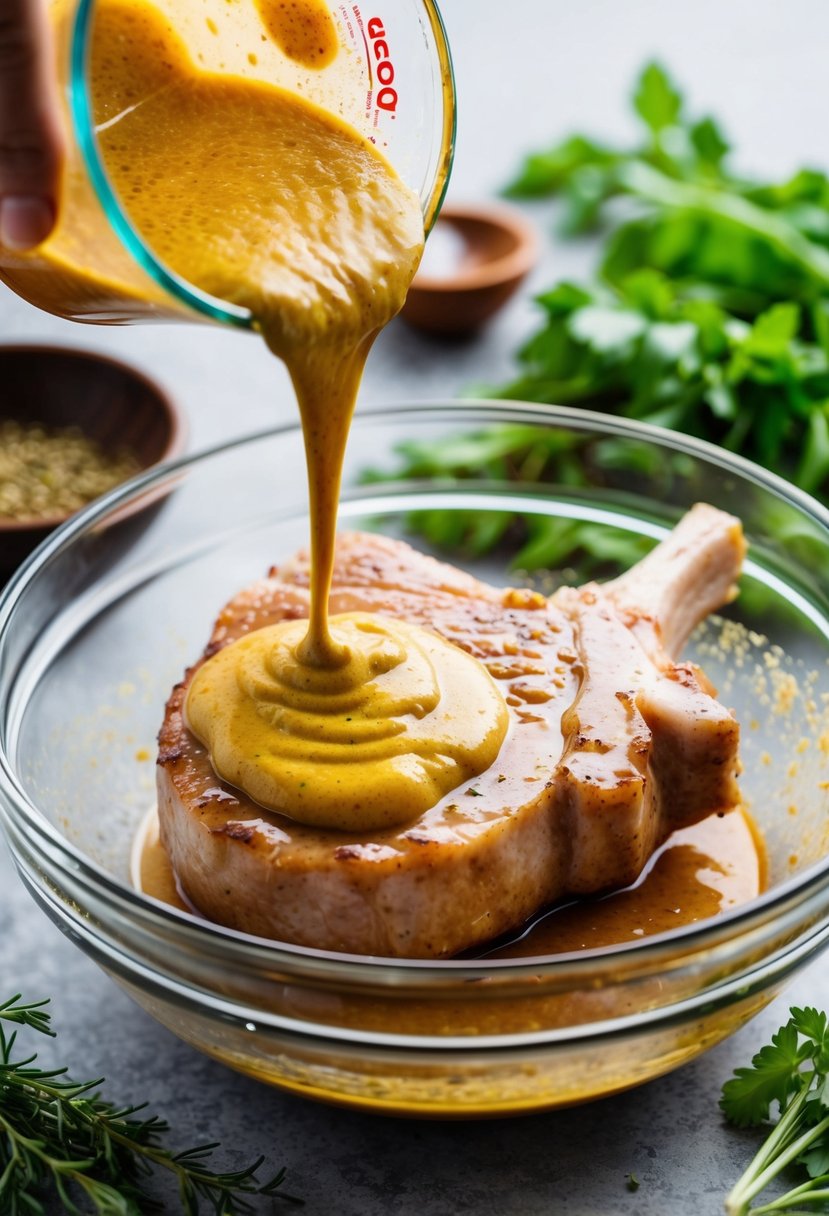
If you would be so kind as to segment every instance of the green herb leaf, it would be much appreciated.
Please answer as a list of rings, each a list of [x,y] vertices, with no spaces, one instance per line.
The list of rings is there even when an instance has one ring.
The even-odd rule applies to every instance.
[[[559,191],[577,171],[587,166],[611,167],[617,158],[615,153],[596,142],[581,136],[574,136],[544,152],[535,153],[528,157],[520,173],[506,191],[509,196],[526,198],[544,196]]]
[[[45,1001],[24,1004],[18,995],[0,1005],[0,1216],[40,1215],[51,1198],[70,1216],[81,1216],[92,1209],[101,1216],[142,1216],[160,1206],[145,1187],[155,1168],[171,1173],[177,1181],[182,1213],[195,1216],[204,1200],[218,1216],[231,1216],[252,1211],[248,1198],[263,1194],[296,1203],[302,1202],[280,1191],[284,1170],[263,1184],[256,1179],[263,1160],[237,1171],[213,1171],[210,1162],[215,1143],[173,1152],[162,1143],[168,1126],[155,1115],[147,1115],[143,1106],[116,1107],[98,1094],[100,1081],[77,1083],[68,1079],[63,1069],[42,1070],[35,1066],[36,1056],[15,1058],[16,1031],[6,1036],[2,1022],[53,1036]]]
[[[634,104],[647,129],[637,145],[616,148],[577,133],[528,158],[511,191],[522,196],[564,194],[563,223],[571,230],[608,225],[600,251],[600,281],[593,283],[558,282],[538,297],[539,325],[517,353],[517,375],[508,383],[482,390],[493,397],[585,407],[670,427],[721,446],[783,474],[812,494],[829,491],[829,176],[806,167],[778,184],[739,179],[727,170],[727,141],[714,117],[688,115],[677,87],[658,64],[649,64],[639,76]],[[505,480],[558,493],[570,488],[608,485],[626,492],[643,473],[653,494],[670,483],[670,469],[643,469],[630,444],[608,461],[606,452],[574,436],[554,451],[539,427],[499,427],[435,445],[405,445],[399,470],[375,472],[373,477]],[[447,553],[479,557],[499,546],[510,547],[521,569],[557,569],[569,562],[585,577],[607,574],[634,546],[581,525],[515,513],[422,512],[409,516],[409,526]],[[619,193],[631,196],[634,207],[606,207]]]
[[[616,309],[597,306],[588,306],[571,315],[569,330],[571,336],[577,341],[585,344],[597,353],[628,357],[632,350],[632,345],[645,331],[646,323],[643,317]]]
[[[703,165],[718,171],[731,146],[724,137],[716,121],[709,116],[692,125],[690,132],[691,141]]]
[[[826,1042],[827,1034],[827,1014],[812,1007],[801,1008],[791,1008],[791,1022],[798,1033],[812,1042],[818,1049],[822,1050]]]
[[[769,1117],[770,1107],[776,1101],[782,1108],[799,1082],[799,1067],[806,1057],[799,1046],[798,1031],[792,1020],[775,1032],[770,1044],[763,1047],[752,1059],[751,1066],[737,1069],[733,1078],[724,1085],[720,1105],[728,1120],[738,1126],[749,1126],[761,1123]]]
[[[634,97],[634,107],[653,133],[659,133],[667,127],[677,124],[682,108],[682,97],[670,80],[666,72],[658,63],[653,62],[646,66],[640,77]]]
[[[800,1159],[810,1177],[815,1180],[829,1174],[829,1142],[821,1142],[815,1147],[808,1150]]]
[[[781,302],[759,316],[755,322],[750,333],[742,345],[743,350],[749,354],[771,359],[785,356],[800,327],[800,309],[794,304]]]
[[[724,1086],[721,1105],[728,1119],[739,1126],[761,1122],[769,1117],[772,1105],[777,1102],[779,1119],[729,1195],[725,1205],[728,1216],[759,1216],[766,1213],[801,1213],[808,1210],[824,1210],[829,1194],[829,1100],[827,1096],[827,1015],[812,1008],[792,1009],[789,1021],[772,1036],[772,1041],[755,1055],[750,1068],[737,1069],[734,1077]],[[798,1163],[804,1168],[808,1179],[767,1203],[754,1207],[753,1202],[778,1176]],[[818,1209],[811,1206],[816,1203],[823,1205]]]

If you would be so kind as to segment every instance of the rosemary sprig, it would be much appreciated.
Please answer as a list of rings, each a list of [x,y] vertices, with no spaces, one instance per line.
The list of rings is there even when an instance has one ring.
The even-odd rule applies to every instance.
[[[0,1216],[42,1216],[47,1199],[58,1198],[68,1216],[138,1216],[163,1207],[144,1187],[158,1167],[175,1176],[183,1216],[196,1216],[204,1208],[218,1216],[236,1216],[253,1211],[247,1196],[269,1196],[302,1203],[280,1190],[285,1174],[284,1168],[262,1185],[256,1176],[264,1158],[241,1170],[224,1172],[211,1170],[209,1162],[216,1144],[204,1144],[176,1153],[162,1143],[169,1126],[157,1116],[143,1114],[147,1105],[116,1107],[98,1094],[99,1080],[77,1083],[68,1078],[66,1069],[38,1069],[35,1054],[16,1059],[15,1048],[19,1027],[53,1036],[45,1001],[25,1003],[18,994],[0,1005]],[[4,1030],[3,1022],[15,1027],[10,1033]]]

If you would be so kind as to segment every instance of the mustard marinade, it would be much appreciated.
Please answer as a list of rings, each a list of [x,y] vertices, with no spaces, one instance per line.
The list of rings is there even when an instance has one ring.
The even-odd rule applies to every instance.
[[[287,622],[250,635],[209,660],[195,673],[187,703],[188,725],[208,749],[216,772],[265,807],[308,824],[360,831],[414,819],[460,783],[492,765],[507,731],[507,709],[493,680],[477,661],[426,630],[364,613],[329,619],[328,608],[342,462],[364,363],[376,335],[400,309],[423,252],[424,232],[420,201],[373,145],[338,118],[294,95],[270,85],[200,70],[162,15],[148,3],[102,0],[93,43],[92,78],[101,149],[117,190],[141,236],[170,268],[205,291],[250,310],[271,350],[286,363],[298,398],[306,448],[310,501],[312,574],[310,622]],[[336,30],[325,6],[258,0],[269,36],[308,66],[323,66],[336,52]]]

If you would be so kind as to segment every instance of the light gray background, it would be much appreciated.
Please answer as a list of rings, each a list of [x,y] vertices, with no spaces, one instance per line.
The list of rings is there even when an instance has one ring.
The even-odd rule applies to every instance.
[[[635,1092],[570,1112],[480,1124],[423,1124],[370,1117],[316,1106],[267,1089],[203,1058],[152,1022],[52,927],[23,891],[4,852],[0,852],[0,973],[3,991],[53,996],[60,1054],[77,1074],[105,1074],[115,1100],[148,1099],[174,1125],[177,1143],[222,1139],[231,1166],[264,1152],[272,1166],[288,1165],[290,1189],[304,1197],[308,1214],[451,1216],[455,1213],[597,1216],[704,1216],[721,1210],[721,1198],[750,1155],[753,1137],[724,1128],[716,1110],[719,1085],[785,1017],[787,1003],[829,1004],[829,979],[824,961],[815,965],[763,1015],[736,1037],[682,1071]],[[829,166],[829,2],[815,0],[443,0],[456,63],[460,106],[458,154],[450,197],[462,201],[493,195],[512,172],[522,152],[577,128],[623,139],[633,130],[625,100],[639,64],[655,53],[683,82],[695,112],[716,112],[739,148],[741,169],[782,175],[802,163]],[[171,389],[189,414],[192,449],[293,416],[286,377],[254,338],[202,328],[88,329],[43,316],[0,288],[1,340],[56,340],[121,355],[145,367]],[[477,341],[447,345],[420,338],[397,322],[381,340],[366,376],[364,402],[451,396],[472,382],[495,381],[509,375],[512,350],[533,325],[532,290],[590,268],[591,245],[549,242],[542,263],[525,293]],[[642,1182],[638,1193],[627,1193],[624,1176],[632,1170]],[[546,227],[548,208],[531,210]]]

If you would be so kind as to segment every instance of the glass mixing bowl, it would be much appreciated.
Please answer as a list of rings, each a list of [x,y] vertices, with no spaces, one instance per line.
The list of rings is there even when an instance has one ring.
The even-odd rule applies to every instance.
[[[829,513],[769,473],[703,443],[616,419],[541,406],[449,402],[358,416],[350,445],[341,524],[403,534],[414,513],[440,510],[462,540],[465,523],[511,519],[495,550],[460,563],[486,577],[515,584],[523,577],[510,566],[522,532],[560,540],[575,522],[588,522],[612,539],[659,538],[694,501],[705,500],[741,516],[752,547],[740,597],[723,620],[703,626],[689,646],[742,721],[745,796],[769,846],[769,890],[749,904],[669,934],[607,949],[554,957],[423,962],[337,955],[256,939],[213,925],[137,893],[129,884],[130,845],[154,798],[154,740],[169,689],[202,648],[221,603],[307,541],[306,488],[300,438],[295,427],[240,440],[136,479],[80,515],[45,543],[7,588],[0,603],[2,817],[22,879],[47,913],[150,1012],[188,1042],[245,1072],[300,1093],[360,1107],[424,1115],[474,1115],[538,1109],[589,1099],[645,1081],[690,1059],[742,1025],[826,944],[829,933],[828,795]],[[554,454],[552,478],[541,485],[512,483],[494,451],[491,480],[372,482],[366,467],[393,469],[402,439],[445,453],[449,440],[503,425],[525,427],[527,442]],[[592,573],[576,549],[566,559],[568,579]],[[153,505],[150,519],[124,510],[145,502]]]

